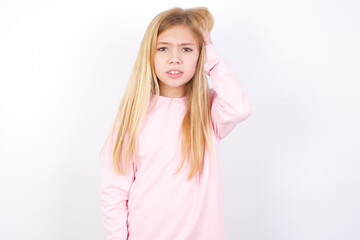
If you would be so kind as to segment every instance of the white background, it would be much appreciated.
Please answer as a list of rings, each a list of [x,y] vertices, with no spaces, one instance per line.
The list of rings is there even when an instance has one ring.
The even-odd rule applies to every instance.
[[[360,239],[360,138],[359,122],[360,84],[360,2],[353,0],[298,0],[186,1],[87,1],[83,0],[59,1],[0,1],[0,10],[0,239],[26,240],[105,239],[99,200],[99,152],[112,123],[138,51],[142,37],[152,18],[161,11],[176,6],[185,7],[206,6],[213,14],[216,22],[211,36],[219,53],[234,70],[250,98],[253,108],[253,115],[234,129],[220,144],[225,200],[225,217],[228,239],[237,240]]]

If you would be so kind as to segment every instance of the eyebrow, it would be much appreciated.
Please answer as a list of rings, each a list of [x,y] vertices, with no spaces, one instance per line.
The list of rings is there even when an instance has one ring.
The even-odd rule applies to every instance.
[[[164,45],[173,45],[173,44],[166,42],[158,42],[157,45],[161,45],[159,44]],[[178,45],[181,45],[179,46],[190,45],[196,45],[192,43],[182,43]]]

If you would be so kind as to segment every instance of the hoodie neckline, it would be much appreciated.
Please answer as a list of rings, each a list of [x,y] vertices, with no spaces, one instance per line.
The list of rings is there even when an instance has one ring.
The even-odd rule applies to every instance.
[[[176,102],[185,103],[187,99],[187,98],[186,94],[184,97],[177,98],[167,97],[159,95],[158,97],[158,101],[161,102],[165,102],[163,103],[170,102]],[[155,101],[157,96],[157,95],[153,94],[152,97]]]

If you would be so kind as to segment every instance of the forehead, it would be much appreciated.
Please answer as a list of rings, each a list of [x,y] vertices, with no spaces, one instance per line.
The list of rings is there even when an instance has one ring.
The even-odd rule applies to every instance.
[[[196,44],[196,39],[194,34],[187,26],[181,25],[177,25],[167,29],[160,34],[159,34],[157,39],[157,43],[161,42],[165,42],[171,44],[178,44],[189,43]]]

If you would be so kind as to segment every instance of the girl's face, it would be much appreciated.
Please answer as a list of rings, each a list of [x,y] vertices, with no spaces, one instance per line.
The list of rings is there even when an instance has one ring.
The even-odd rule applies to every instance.
[[[185,94],[185,84],[194,76],[199,55],[199,49],[195,38],[191,31],[185,25],[177,25],[162,32],[157,39],[157,49],[154,58],[155,72],[159,80],[160,94],[161,96],[170,97],[183,97]]]

